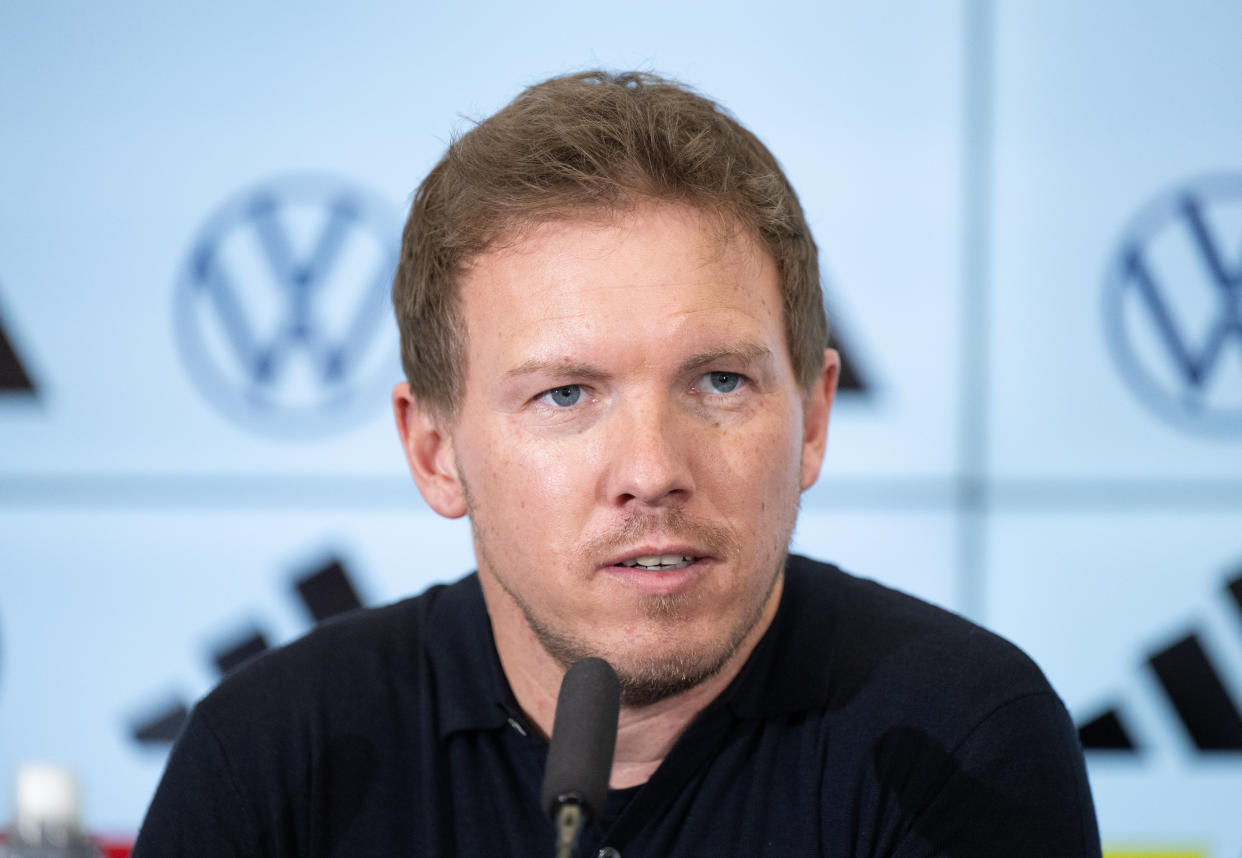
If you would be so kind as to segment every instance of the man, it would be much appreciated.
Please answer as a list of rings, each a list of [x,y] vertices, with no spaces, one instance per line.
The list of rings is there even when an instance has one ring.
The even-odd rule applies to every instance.
[[[794,193],[768,150],[712,102],[650,75],[590,73],[545,81],[453,143],[415,195],[394,289],[407,380],[393,391],[397,424],[410,470],[428,505],[445,517],[470,516],[479,572],[453,585],[330,625],[230,678],[198,706],[176,747],[141,834],[136,856],[548,855],[553,833],[537,798],[559,686],[567,666],[585,655],[603,656],[620,675],[622,704],[608,804],[582,836],[582,855],[1099,856],[1099,844],[1080,749],[1064,708],[1035,666],[1012,646],[952,615],[824,565],[786,555],[802,492],[819,476],[840,360],[827,345],[815,246]]]

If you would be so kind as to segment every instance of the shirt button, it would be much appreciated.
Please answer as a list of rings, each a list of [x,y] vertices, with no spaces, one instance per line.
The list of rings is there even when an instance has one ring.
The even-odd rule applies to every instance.
[[[610,846],[606,846],[599,850],[597,858],[622,858],[621,853],[616,849]]]

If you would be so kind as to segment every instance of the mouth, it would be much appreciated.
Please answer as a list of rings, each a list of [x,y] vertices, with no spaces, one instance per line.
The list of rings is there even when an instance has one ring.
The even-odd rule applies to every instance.
[[[632,559],[620,561],[610,565],[628,568],[655,572],[672,571],[688,567],[703,558],[691,555],[678,554],[653,554],[649,555],[641,555]]]
[[[670,595],[693,586],[708,567],[712,558],[708,555],[688,546],[641,548],[611,561],[602,570],[607,576],[628,589],[651,596]]]

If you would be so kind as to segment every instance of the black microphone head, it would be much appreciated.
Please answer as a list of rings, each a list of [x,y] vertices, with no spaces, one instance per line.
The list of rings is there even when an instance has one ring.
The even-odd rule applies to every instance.
[[[606,660],[590,657],[575,662],[565,674],[559,694],[541,796],[541,805],[553,817],[561,803],[568,798],[574,798],[583,805],[588,815],[598,814],[604,807],[616,743],[620,695],[619,683],[616,674]]]

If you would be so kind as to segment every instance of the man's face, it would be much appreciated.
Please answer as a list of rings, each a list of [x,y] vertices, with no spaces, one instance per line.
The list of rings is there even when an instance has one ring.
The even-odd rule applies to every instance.
[[[617,217],[543,224],[473,261],[460,281],[467,350],[463,400],[448,433],[451,462],[472,522],[477,560],[498,640],[530,633],[562,665],[589,654],[606,658],[620,674],[628,703],[648,703],[690,687],[715,672],[771,616],[801,491],[819,474],[831,382],[806,397],[796,383],[786,347],[776,269],[768,253],[750,237],[686,207],[647,203]]]

